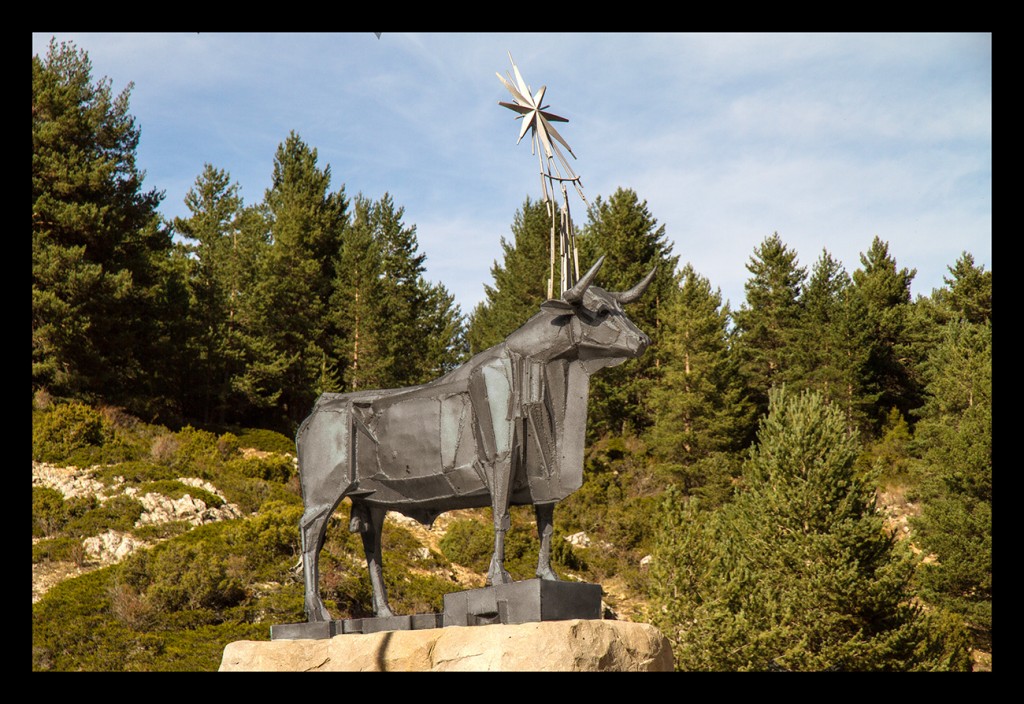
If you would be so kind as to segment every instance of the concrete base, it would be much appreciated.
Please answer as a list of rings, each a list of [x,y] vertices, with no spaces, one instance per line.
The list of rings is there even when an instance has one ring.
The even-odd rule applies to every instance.
[[[585,619],[599,620],[601,616],[601,586],[596,584],[532,579],[448,594],[444,596],[444,626],[464,626],[502,624],[517,624],[533,622]]]
[[[271,640],[325,639],[344,634],[365,634],[390,631],[419,630],[438,628],[442,627],[443,614],[417,614],[411,615],[376,618],[351,619],[271,625]]]
[[[344,634],[366,634],[391,631],[419,630],[453,626],[470,626],[584,619],[599,620],[601,616],[601,586],[596,584],[532,579],[448,594],[444,596],[444,614],[422,614],[376,618],[351,619],[275,625],[271,626],[271,640],[325,639]]]

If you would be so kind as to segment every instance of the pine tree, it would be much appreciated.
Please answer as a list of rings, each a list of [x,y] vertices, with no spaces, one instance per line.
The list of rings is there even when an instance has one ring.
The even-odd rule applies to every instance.
[[[371,207],[370,217],[382,264],[381,334],[390,363],[386,381],[389,386],[407,386],[431,381],[439,371],[450,370],[461,357],[462,316],[450,293],[441,285],[428,282],[424,277],[426,254],[419,250],[415,226],[403,223],[404,207],[396,206],[390,194],[386,194]]]
[[[317,150],[305,144],[293,131],[275,153],[271,187],[266,192],[262,209],[272,244],[263,266],[255,295],[259,300],[262,328],[258,334],[274,352],[268,370],[279,369],[283,372],[277,382],[278,404],[284,415],[278,422],[295,425],[307,414],[326,379],[324,372],[338,364],[332,344],[338,332],[331,329],[328,307],[336,275],[337,257],[341,247],[348,216],[344,187],[335,193],[330,191],[330,166],[319,168]]]
[[[920,547],[937,558],[925,565],[922,575],[923,594],[930,601],[962,615],[972,626],[977,646],[991,649],[992,594],[991,587],[992,555],[992,353],[991,322],[973,323],[958,318],[945,325],[941,342],[928,357],[925,404],[916,413],[920,416],[914,438],[922,457],[918,472],[924,477],[921,491],[922,513],[912,524]]]
[[[985,271],[984,266],[975,266],[973,256],[964,251],[953,266],[947,267],[952,277],[944,277],[946,288],[940,289],[942,299],[951,317],[961,317],[973,324],[981,324],[991,319],[992,291],[992,271]]]
[[[680,505],[679,494],[667,496],[655,556],[653,581],[657,603],[664,606],[662,627],[674,641],[678,668],[686,670],[820,670],[889,671],[969,669],[969,653],[962,629],[951,627],[946,619],[926,615],[913,601],[912,580],[917,563],[907,547],[885,528],[882,514],[876,508],[872,480],[855,470],[859,439],[847,432],[842,412],[811,391],[796,396],[781,387],[771,391],[769,411],[761,423],[756,444],[745,467],[741,488],[734,501],[711,513]]]
[[[589,405],[588,431],[592,436],[610,432],[643,431],[651,424],[650,395],[660,379],[660,344],[662,337],[662,322],[678,288],[678,256],[671,253],[672,247],[666,236],[664,225],[659,225],[647,206],[632,189],[618,188],[607,201],[598,196],[588,214],[588,221],[579,238],[580,268],[585,272],[601,255],[606,258],[595,282],[605,290],[626,291],[640,282],[653,268],[657,268],[656,276],[642,297],[630,305],[627,313],[632,321],[651,338],[652,344],[641,357],[602,371],[591,379],[591,393]]]
[[[503,262],[495,261],[491,267],[492,285],[484,284],[485,297],[471,313],[467,336],[471,354],[476,354],[499,343],[538,312],[540,305],[547,299],[547,283],[550,267],[549,249],[550,219],[545,203],[527,198],[514,217],[511,241],[501,237]],[[554,291],[561,290],[557,270]]]
[[[162,336],[158,324],[166,300],[164,263],[172,246],[169,232],[161,226],[156,209],[163,197],[161,192],[143,190],[144,173],[137,169],[135,159],[140,133],[129,111],[131,84],[115,97],[108,78],[93,82],[88,54],[71,44],[51,41],[46,57],[33,56],[32,101],[32,298],[33,390],[45,388],[55,395],[133,405],[137,409],[144,400],[160,393],[146,369],[163,352],[155,347]]]
[[[767,412],[769,391],[773,386],[790,381],[797,371],[795,358],[800,349],[797,334],[802,313],[801,302],[802,288],[806,279],[806,269],[798,266],[797,253],[786,246],[776,232],[756,247],[747,267],[753,276],[745,284],[746,300],[734,317],[737,335],[735,347],[749,396],[755,406],[757,418]]]
[[[860,255],[861,267],[852,273],[856,291],[864,305],[871,344],[869,352],[867,391],[877,395],[877,407],[882,410],[874,420],[874,431],[878,428],[889,408],[896,407],[905,415],[921,404],[921,384],[915,373],[916,363],[911,345],[906,333],[911,311],[910,287],[917,270],[898,269],[895,260],[890,256],[887,243],[875,236],[870,250]]]
[[[844,411],[849,429],[863,429],[878,397],[867,392],[867,365],[871,342],[862,299],[854,293],[851,279],[842,266],[824,250],[812,269],[812,274],[800,297],[800,319],[795,333],[794,366],[788,384],[793,391],[807,388],[819,391],[826,401],[837,403]]]
[[[455,367],[465,355],[463,318],[454,298],[443,285],[430,283],[424,276],[426,255],[419,251],[415,226],[403,223],[404,208],[397,207],[388,193],[378,201],[371,201],[361,195],[356,196],[353,221],[342,246],[331,304],[332,318],[339,333],[334,347],[341,351],[344,389],[349,390],[402,387],[428,382]]]
[[[224,277],[219,269],[224,266],[224,242],[231,240],[236,230],[242,206],[237,184],[232,184],[228,174],[206,164],[203,171],[185,197],[185,203],[192,214],[190,218],[177,218],[174,223],[175,230],[185,241],[183,248],[190,256],[185,256],[191,304],[189,308],[189,331],[182,344],[188,346],[193,361],[182,370],[190,402],[186,407],[188,413],[209,423],[216,413],[223,423],[229,378],[222,346],[226,341],[229,319],[227,307],[229,292],[224,289]]]
[[[662,377],[651,393],[653,424],[649,434],[649,444],[662,469],[681,480],[687,491],[694,491],[709,482],[728,478],[707,476],[707,470],[718,464],[706,461],[715,453],[739,450],[737,441],[749,421],[750,406],[741,397],[741,389],[729,348],[730,338],[728,304],[722,304],[720,290],[712,291],[709,281],[687,264],[682,268],[679,294],[666,311],[660,353]]]
[[[223,241],[217,255],[226,258],[216,268],[222,292],[227,296],[225,330],[221,348],[227,376],[228,395],[220,402],[224,407],[224,420],[253,425],[269,424],[275,428],[280,419],[275,411],[283,389],[287,358],[281,356],[268,332],[267,316],[274,273],[270,264],[272,253],[271,235],[265,206],[261,203],[243,208],[239,214],[237,228],[230,238]]]
[[[381,339],[381,327],[388,322],[382,316],[382,300],[384,296],[383,261],[371,218],[372,202],[358,194],[353,202],[353,217],[342,247],[330,307],[335,327],[339,332],[333,347],[341,362],[342,388],[347,391],[387,387],[387,371],[392,363],[385,341]]]

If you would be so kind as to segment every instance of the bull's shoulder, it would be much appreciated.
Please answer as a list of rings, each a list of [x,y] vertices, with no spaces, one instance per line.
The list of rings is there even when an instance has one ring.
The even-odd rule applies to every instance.
[[[368,405],[379,398],[391,396],[411,390],[407,388],[399,388],[397,389],[380,389],[364,390],[342,393],[324,393],[320,395],[314,405],[314,412],[348,409],[355,405]],[[420,387],[411,387],[415,389]]]

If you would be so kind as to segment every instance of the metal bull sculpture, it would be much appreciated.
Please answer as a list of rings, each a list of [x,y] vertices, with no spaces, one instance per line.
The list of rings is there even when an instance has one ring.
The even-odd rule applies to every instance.
[[[560,299],[543,302],[538,313],[503,341],[433,382],[409,388],[322,395],[297,432],[297,452],[305,510],[300,522],[307,621],[331,620],[320,595],[318,561],[329,517],[346,495],[352,499],[350,530],[361,534],[371,581],[374,613],[379,617],[392,616],[382,576],[381,531],[385,513],[391,509],[430,525],[439,514],[452,509],[492,506],[494,521],[494,550],[488,573],[488,585],[512,582],[503,565],[510,505],[534,504],[541,543],[537,574],[541,579],[558,580],[550,565],[553,505],[581,487],[589,378],[595,371],[639,356],[651,342],[625,315],[622,306],[639,298],[653,279],[655,270],[627,292],[609,292],[591,285],[603,262],[603,257]]]

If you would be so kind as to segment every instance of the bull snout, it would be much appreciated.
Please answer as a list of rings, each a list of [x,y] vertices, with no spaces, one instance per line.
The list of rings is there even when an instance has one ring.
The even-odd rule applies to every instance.
[[[651,344],[651,338],[646,334],[640,331],[637,337],[636,352],[637,356],[641,355]]]
[[[637,350],[637,354],[643,354],[643,351],[650,347],[650,339],[646,333],[640,333],[640,349]]]

